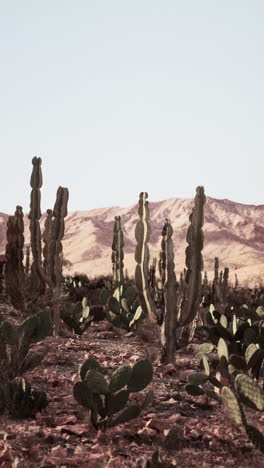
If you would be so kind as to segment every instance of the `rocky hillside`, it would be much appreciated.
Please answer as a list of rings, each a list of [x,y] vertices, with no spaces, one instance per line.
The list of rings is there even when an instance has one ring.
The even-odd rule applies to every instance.
[[[248,281],[252,285],[262,280],[264,285],[264,205],[246,205],[230,201],[226,199],[221,200],[208,197],[205,206],[203,259],[205,269],[211,279],[213,273],[214,257],[218,256],[220,260],[220,269],[229,266],[231,281],[234,281],[234,274],[237,273],[239,282]],[[71,261],[73,265],[69,273],[84,272],[91,278],[103,274],[111,274],[111,251],[114,216],[121,215],[125,246],[125,266],[130,274],[134,275],[135,226],[138,220],[137,203],[127,208],[114,207],[72,212],[66,218],[65,236],[63,241],[65,258]],[[150,251],[151,257],[159,255],[161,238],[160,234],[165,218],[170,218],[174,231],[174,243],[176,274],[180,272],[185,265],[186,234],[189,223],[189,217],[193,204],[193,199],[184,199],[172,198],[164,201],[149,203],[150,211],[151,232]],[[0,212],[0,254],[5,252],[5,232],[8,215]],[[29,243],[28,219],[25,215],[25,243]],[[43,228],[44,216],[41,223]]]

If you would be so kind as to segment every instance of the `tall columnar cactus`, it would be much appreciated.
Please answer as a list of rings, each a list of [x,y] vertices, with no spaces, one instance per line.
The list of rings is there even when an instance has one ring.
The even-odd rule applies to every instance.
[[[202,228],[204,221],[204,206],[206,199],[204,193],[204,189],[201,185],[196,188],[196,194],[194,202],[194,207],[189,219],[191,223],[188,229],[186,238],[188,245],[186,249],[186,261],[187,271],[185,281],[186,279],[187,287],[186,296],[183,301],[181,309],[180,322],[181,325],[187,325],[195,318],[199,304],[201,283],[201,272],[203,268],[203,260],[202,256],[203,242],[204,238]]]
[[[7,260],[5,272],[6,277],[7,293],[10,298],[11,303],[15,308],[24,312],[25,307],[24,298],[24,293],[25,275],[23,263],[24,230],[23,214],[21,206],[17,206],[15,216],[10,216],[7,225],[7,233],[6,258]]]
[[[40,206],[41,196],[40,187],[41,189],[43,183],[42,176],[41,166],[42,162],[41,158],[34,157],[32,160],[33,168],[31,177],[30,184],[32,188],[31,195],[30,211],[29,215],[30,225],[31,245],[33,260],[31,268],[32,274],[35,280],[38,284],[36,285],[38,289],[43,289],[46,283],[52,289],[52,282],[49,276],[45,272],[42,266],[41,237],[40,225],[39,221],[41,217],[41,210]]]
[[[31,179],[31,185],[32,189],[31,196],[30,215],[29,213],[32,252],[33,256],[33,263],[32,267],[37,273],[40,278],[45,281],[50,288],[56,287],[60,282],[60,274],[61,268],[60,255],[62,251],[62,246],[61,241],[63,237],[65,225],[64,219],[67,214],[68,188],[59,187],[57,191],[57,196],[52,214],[54,219],[51,219],[51,210],[47,210],[47,217],[45,225],[44,238],[45,246],[44,250],[45,260],[45,269],[42,265],[41,244],[41,235],[39,221],[41,216],[40,203],[40,189],[42,185],[41,158],[34,157],[32,161],[33,165],[33,169]]]
[[[29,278],[30,270],[30,246],[27,246],[26,249],[26,257],[25,272],[26,278]]]
[[[59,288],[61,283],[62,276],[61,265],[62,245],[62,241],[64,234],[65,227],[65,223],[64,219],[67,215],[67,206],[69,195],[68,188],[58,187],[56,199],[53,211],[53,219],[51,229],[50,241],[49,246],[49,258],[50,262],[49,269],[49,273],[53,283],[54,287]]]
[[[161,332],[161,340],[163,347],[161,360],[165,364],[173,362],[175,358],[176,348],[176,324],[178,312],[177,307],[177,290],[178,288],[176,280],[174,258],[172,234],[173,234],[173,230],[169,220],[166,220],[163,230],[162,249],[164,253],[164,257],[166,264],[166,280],[164,288],[165,309]]]
[[[122,285],[124,282],[124,275],[123,271],[124,265],[123,261],[124,259],[123,247],[124,247],[123,233],[121,227],[121,216],[115,216],[114,226],[113,233],[112,254],[113,274],[113,279],[115,286]]]
[[[214,280],[216,283],[219,279],[219,258],[217,257],[215,257],[214,270]]]
[[[216,301],[220,303],[220,305],[224,307],[226,303],[226,299],[228,290],[228,284],[229,268],[226,267],[224,270],[224,274],[221,270],[220,274],[220,278],[218,273],[219,269],[219,261],[218,257],[215,257],[215,274],[213,282],[213,289],[214,301]]]
[[[157,323],[157,318],[156,307],[153,299],[151,296],[150,288],[148,282],[149,249],[147,244],[149,240],[151,229],[148,220],[149,219],[148,196],[147,192],[140,192],[138,213],[140,218],[136,226],[135,233],[137,244],[135,254],[136,265],[135,276],[135,281],[138,294],[142,309],[148,316],[151,322],[155,324]]]
[[[226,302],[226,300],[228,289],[228,284],[229,272],[229,268],[227,267],[225,267],[224,270],[223,278],[222,289],[223,294],[225,302]]]
[[[166,278],[166,251],[165,246],[166,228],[166,224],[167,220],[165,220],[165,224],[163,227],[161,235],[162,235],[161,247],[160,256],[159,271],[160,269],[160,277],[162,284],[163,289],[165,284]]]
[[[69,194],[68,188],[58,187],[56,199],[53,211],[48,210],[44,233],[44,241],[45,245],[44,250],[44,265],[42,265],[41,238],[40,226],[39,221],[41,216],[40,201],[41,196],[40,191],[42,184],[41,158],[34,157],[32,161],[33,169],[30,182],[32,187],[31,196],[30,212],[29,216],[30,222],[31,244],[33,259],[32,270],[42,283],[47,284],[51,291],[57,296],[60,288],[62,273],[61,267],[62,241],[64,234],[65,225],[64,220],[67,214],[67,206]],[[56,335],[58,331],[59,311],[55,306],[54,313],[54,329],[53,331]]]
[[[156,281],[156,271],[157,259],[158,258],[154,257],[152,263],[152,264],[149,269],[149,284],[152,291],[156,290],[155,289]]]
[[[53,211],[53,219],[51,227],[47,268],[53,284],[53,291],[55,296],[58,297],[60,293],[60,288],[62,280],[62,240],[64,235],[65,225],[64,219],[67,215],[67,206],[69,195],[68,188],[59,187],[57,191],[57,195]],[[53,334],[56,336],[59,330],[60,312],[59,304],[57,303],[53,309]]]
[[[51,238],[52,218],[52,211],[53,210],[49,209],[46,211],[47,215],[44,225],[43,240],[44,244],[43,253],[44,260],[43,261],[43,266],[45,274],[51,276],[52,274],[50,258],[50,249],[49,249]]]

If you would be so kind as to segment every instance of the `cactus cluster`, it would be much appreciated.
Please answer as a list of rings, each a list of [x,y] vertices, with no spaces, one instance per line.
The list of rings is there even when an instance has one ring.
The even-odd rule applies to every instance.
[[[201,288],[201,272],[203,268],[203,261],[201,252],[203,247],[203,234],[202,229],[204,204],[206,199],[203,187],[197,187],[193,210],[189,218],[190,224],[187,233],[186,264],[187,270],[179,288],[174,270],[174,257],[172,235],[173,231],[170,221],[166,219],[162,232],[162,248],[159,261],[160,280],[161,284],[160,288],[162,301],[159,295],[153,295],[153,289],[150,285],[148,279],[149,250],[148,243],[150,237],[149,210],[146,191],[140,194],[138,211],[139,220],[136,226],[135,235],[137,243],[135,254],[136,265],[135,280],[141,306],[144,313],[149,317],[150,321],[161,326],[161,337],[163,346],[162,359],[164,363],[174,362],[176,348],[187,343],[192,339],[196,323],[196,315],[200,304]],[[159,303],[154,300],[158,297]]]
[[[196,396],[205,394],[209,397],[219,400],[219,392],[225,408],[234,422],[244,427],[249,438],[260,450],[264,451],[264,438],[255,427],[248,425],[243,409],[242,403],[258,411],[264,411],[264,392],[257,382],[261,375],[264,361],[264,337],[262,324],[252,323],[250,318],[244,319],[248,308],[244,305],[239,318],[232,310],[226,310],[227,314],[220,314],[211,304],[207,317],[209,327],[203,327],[207,332],[212,343],[203,343],[200,347],[197,357],[203,365],[205,373],[194,373],[189,375],[186,390],[189,394]],[[214,390],[210,389],[209,384],[213,385]],[[211,352],[213,356],[210,360]],[[217,352],[217,356],[213,355]]]
[[[137,295],[136,289],[131,286],[119,285],[112,294],[110,289],[105,288],[101,291],[100,296],[100,302],[104,305],[105,309],[106,319],[115,326],[129,330],[142,316],[142,309],[139,302]]]
[[[103,374],[104,370],[96,360],[92,358],[88,358],[79,369],[81,380],[75,383],[73,389],[73,394],[76,400],[88,410],[90,415],[90,422],[96,430],[101,430],[127,422],[139,416],[142,410],[146,408],[153,400],[153,392],[150,390],[146,395],[142,404],[133,404],[127,405],[129,402],[129,394],[133,392],[138,392],[144,389],[151,382],[153,374],[152,364],[150,360],[146,359],[138,361],[134,366],[124,365],[118,368],[112,375],[108,384]]]
[[[224,274],[221,269],[219,276],[219,258],[215,256],[214,273],[215,271],[214,278],[212,285],[212,294],[214,299],[214,303],[219,305],[223,309],[227,304],[228,281],[229,273],[229,268],[227,267],[224,268]]]
[[[41,411],[46,408],[48,404],[48,400],[45,392],[35,390],[31,390],[31,386],[29,382],[23,378],[15,378],[13,382],[8,382],[3,389],[0,390],[0,413],[7,409],[10,415],[15,418],[28,418],[34,416],[36,413]]]
[[[64,308],[60,308],[60,317],[65,324],[67,326],[77,334],[81,335],[85,332],[92,322],[98,322],[103,320],[106,318],[106,314],[102,306],[88,306],[88,302],[85,296],[82,301],[75,304],[65,304]]]
[[[36,308],[43,300],[43,294],[47,291],[46,300],[48,304],[52,297],[53,305],[51,312],[53,320],[53,331],[55,335],[59,328],[59,308],[58,304],[62,279],[62,240],[64,233],[64,219],[67,214],[68,188],[58,187],[57,196],[53,210],[47,210],[47,215],[43,235],[44,246],[43,251],[44,260],[42,261],[40,221],[41,213],[40,205],[42,180],[41,158],[34,157],[32,161],[33,167],[30,182],[32,188],[29,217],[30,223],[30,234],[32,254],[32,264],[30,269],[30,247],[26,246],[26,265],[23,264],[24,250],[24,224],[22,207],[17,206],[15,215],[9,217],[7,225],[6,263],[5,274],[7,293],[12,305],[24,315],[31,315]]]

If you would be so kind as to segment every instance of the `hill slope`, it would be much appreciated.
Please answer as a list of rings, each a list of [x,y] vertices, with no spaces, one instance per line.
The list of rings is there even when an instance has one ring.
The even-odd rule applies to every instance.
[[[237,273],[240,283],[249,277],[251,283],[262,277],[264,282],[264,205],[246,205],[230,201],[226,199],[222,200],[206,197],[204,224],[203,230],[205,239],[203,252],[204,268],[211,278],[213,273],[214,257],[218,256],[220,260],[220,269],[229,266],[231,281],[234,281],[234,274]],[[125,266],[130,274],[134,275],[135,263],[134,259],[135,241],[135,227],[138,220],[138,207],[137,203],[127,208],[114,207],[72,212],[67,215],[65,233],[63,242],[65,258],[71,261],[73,265],[70,272],[84,272],[90,277],[111,273],[111,251],[114,217],[120,214],[124,236],[124,242]],[[158,256],[160,249],[161,231],[165,218],[169,218],[172,222],[176,271],[177,275],[185,265],[186,234],[189,223],[189,215],[193,206],[193,199],[184,199],[172,198],[164,201],[149,203],[151,228],[150,249],[151,257]],[[0,254],[5,252],[5,232],[8,215],[0,213]],[[25,244],[29,243],[29,220],[25,215]],[[42,230],[45,215],[41,219]]]

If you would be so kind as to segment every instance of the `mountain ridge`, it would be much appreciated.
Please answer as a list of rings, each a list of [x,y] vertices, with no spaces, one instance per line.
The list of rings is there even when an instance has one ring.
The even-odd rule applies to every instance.
[[[215,255],[219,257],[220,269],[230,267],[230,278],[233,283],[236,273],[240,282],[248,282],[252,287],[257,281],[264,281],[264,205],[245,204],[225,199],[217,199],[207,195],[204,210],[204,247],[202,252],[204,260],[204,268],[208,273],[208,277],[212,280]],[[111,249],[113,233],[114,216],[121,216],[121,221],[124,237],[124,264],[130,275],[134,274],[135,267],[134,254],[136,242],[135,237],[135,227],[138,220],[138,204],[134,203],[128,207],[114,206],[69,212],[65,220],[65,233],[63,241],[64,255],[74,265],[68,273],[81,272],[86,273],[90,278],[103,274],[111,274]],[[165,218],[169,218],[173,228],[173,234],[176,274],[183,270],[185,263],[186,234],[189,223],[189,218],[194,202],[194,198],[180,198],[172,197],[165,200],[153,202],[149,200],[149,204],[151,233],[149,246],[151,259],[159,254],[161,239],[161,231]],[[5,252],[5,233],[8,214],[0,213],[0,254]],[[29,244],[29,221],[26,213],[24,217],[25,227],[25,244]],[[43,233],[45,213],[41,217],[41,229]]]

